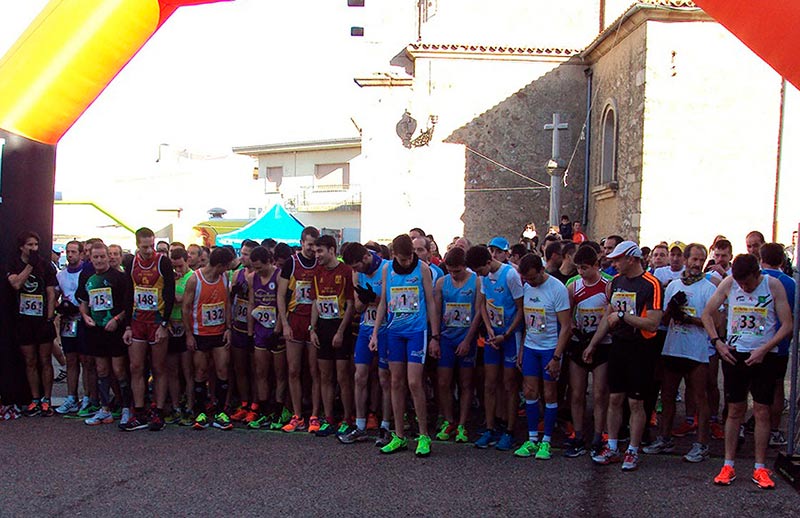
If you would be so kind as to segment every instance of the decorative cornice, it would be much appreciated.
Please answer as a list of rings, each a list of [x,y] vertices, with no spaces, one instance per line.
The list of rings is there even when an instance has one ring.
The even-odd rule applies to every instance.
[[[413,83],[413,77],[402,77],[384,73],[378,73],[371,76],[354,78],[354,82],[360,87],[410,87]]]
[[[346,138],[322,140],[281,143],[251,146],[237,147],[232,148],[233,153],[252,156],[273,154],[289,152],[303,152],[355,148],[361,148],[361,137],[356,138]]]
[[[524,47],[496,45],[458,44],[441,44],[417,42],[409,44],[406,48],[406,54],[413,60],[420,58],[479,59],[487,59],[496,60],[500,59],[534,61],[541,61],[554,60],[563,61],[580,53],[580,49]]]

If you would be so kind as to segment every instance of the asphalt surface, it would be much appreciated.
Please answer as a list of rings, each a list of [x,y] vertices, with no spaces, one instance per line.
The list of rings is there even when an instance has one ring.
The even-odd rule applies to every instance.
[[[289,434],[238,429],[227,432],[211,429],[199,431],[171,426],[161,432],[120,432],[114,424],[89,428],[78,419],[34,417],[0,423],[0,451],[3,469],[0,473],[0,516],[124,516],[139,515],[218,516],[283,515],[299,513],[308,516],[644,516],[798,516],[800,495],[776,475],[776,490],[763,491],[751,483],[752,456],[745,453],[738,463],[739,478],[731,487],[715,487],[711,480],[721,467],[721,441],[713,442],[714,458],[702,464],[686,464],[677,456],[643,456],[638,472],[623,473],[618,466],[594,466],[588,458],[564,459],[558,450],[550,462],[514,458],[509,451],[478,450],[469,445],[434,443],[432,457],[420,460],[410,451],[382,457],[371,442],[343,446],[334,438],[317,438],[305,433]],[[678,451],[688,450],[690,439],[681,439]],[[748,438],[745,452],[752,451],[752,438]]]

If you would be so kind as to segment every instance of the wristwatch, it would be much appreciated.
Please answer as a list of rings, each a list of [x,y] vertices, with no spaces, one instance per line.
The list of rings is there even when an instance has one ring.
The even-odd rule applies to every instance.
[[[625,312],[623,311],[618,311],[617,315],[620,320],[623,320],[625,315]]]
[[[168,324],[166,321],[162,321],[161,323],[160,321],[160,326],[163,328],[167,328]]]
[[[722,340],[718,337],[715,337],[710,339],[710,344],[711,342],[712,346],[716,346],[716,343]]]
[[[313,325],[309,325],[308,327],[308,331],[310,332],[314,332],[315,330],[314,326]]]

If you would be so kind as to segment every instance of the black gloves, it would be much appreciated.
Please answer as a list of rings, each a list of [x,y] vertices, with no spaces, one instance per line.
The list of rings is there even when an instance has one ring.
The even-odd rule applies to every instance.
[[[681,324],[687,320],[687,316],[682,307],[688,303],[686,293],[682,291],[678,291],[671,299],[667,307],[667,312],[670,318]]]
[[[354,288],[357,294],[359,299],[363,304],[368,305],[372,304],[376,301],[378,296],[373,289],[371,283],[366,283],[367,288],[363,288],[357,285]]]
[[[61,315],[65,317],[71,317],[75,316],[80,313],[78,307],[71,303],[65,300],[61,300],[63,301],[57,306],[56,311]]]
[[[41,258],[37,252],[31,252],[29,255],[27,263],[34,268],[36,268],[41,262]]]

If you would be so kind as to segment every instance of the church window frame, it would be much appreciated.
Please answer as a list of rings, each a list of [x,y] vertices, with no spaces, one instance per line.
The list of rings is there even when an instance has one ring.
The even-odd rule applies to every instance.
[[[617,168],[618,160],[618,112],[616,104],[612,99],[606,102],[603,110],[601,120],[601,133],[600,150],[599,185],[607,185],[618,181],[618,172]]]

